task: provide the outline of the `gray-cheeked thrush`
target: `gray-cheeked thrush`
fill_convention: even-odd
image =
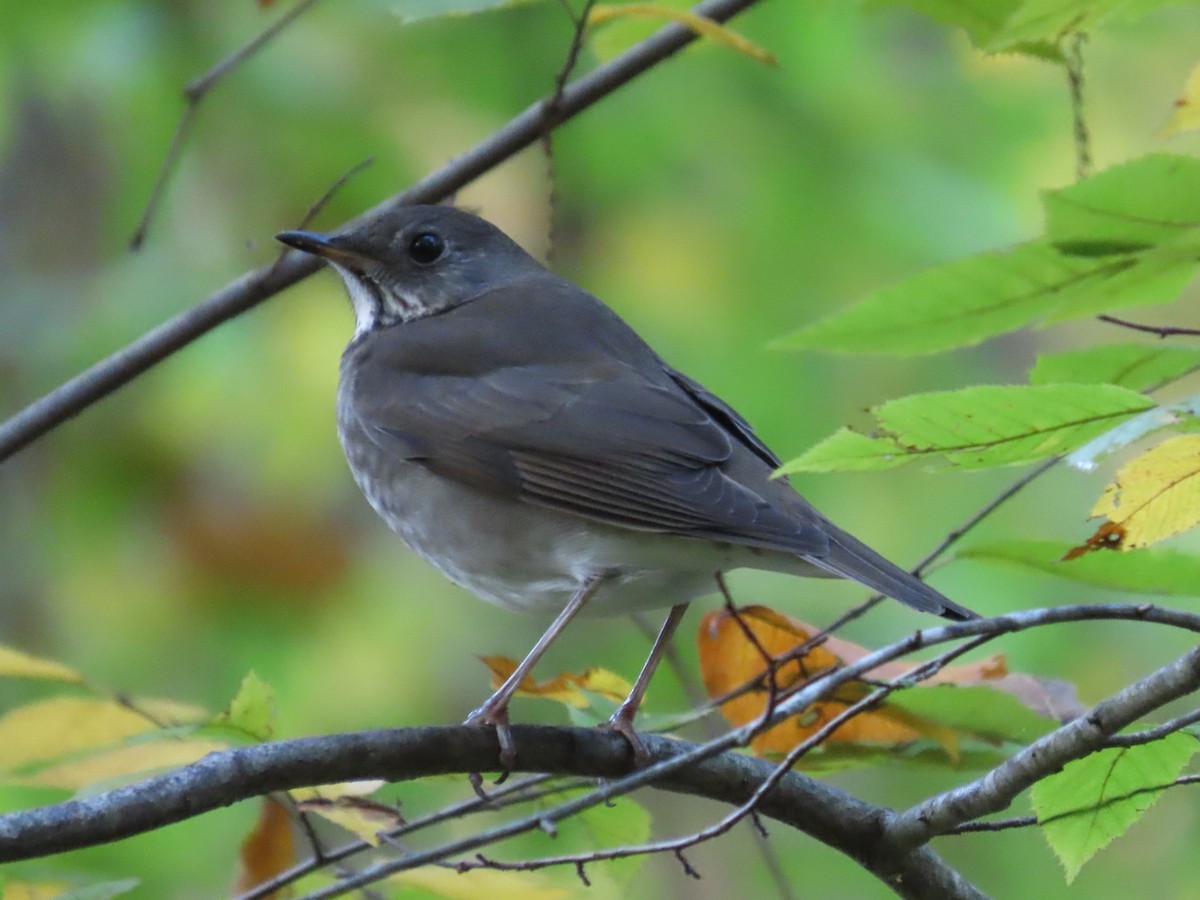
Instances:
[[[805,576],[849,578],[920,610],[959,620],[975,616],[831,523],[782,479],[770,478],[780,461],[737,412],[694,380],[671,368],[624,321],[591,294],[548,271],[502,232],[479,217],[445,206],[412,206],[397,209],[358,229],[332,235],[290,230],[277,236],[285,245],[325,258],[346,284],[356,318],[356,333],[342,356],[337,403],[338,430],[353,476],[374,509],[410,547],[457,583],[488,601],[511,609],[555,614],[557,618],[512,677],[466,721],[496,725],[506,767],[514,757],[507,722],[507,701],[557,634],[578,611],[610,614],[665,607],[673,608],[634,690],[611,723],[641,749],[630,724],[655,664],[689,600],[713,590],[716,573],[747,567]]]

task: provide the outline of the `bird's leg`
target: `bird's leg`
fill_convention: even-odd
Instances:
[[[687,608],[687,603],[672,607],[655,640],[649,655],[641,670],[629,695],[609,720],[602,726],[615,730],[626,738],[633,751],[636,764],[640,767],[648,762],[649,756],[640,738],[633,727],[633,721],[652,677],[663,655]]]
[[[464,724],[491,725],[495,727],[500,747],[500,763],[503,770],[502,780],[509,773],[515,758],[515,751],[508,719],[508,705],[511,698],[558,635],[594,594],[603,579],[604,575],[595,575],[588,578],[574,594],[535,645],[504,683],[478,708],[467,717]]]

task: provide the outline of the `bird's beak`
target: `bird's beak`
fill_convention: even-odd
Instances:
[[[294,230],[281,232],[275,236],[276,240],[294,249],[321,257],[331,262],[358,269],[371,260],[366,255],[346,247],[337,235],[328,235],[312,232]]]

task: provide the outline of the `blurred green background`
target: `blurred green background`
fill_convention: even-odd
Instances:
[[[786,460],[887,397],[977,383],[1022,381],[1037,352],[1126,337],[1090,323],[998,339],[970,351],[912,360],[769,351],[770,340],[920,268],[1038,233],[1038,189],[1066,185],[1075,175],[1066,79],[1060,68],[1021,57],[985,58],[957,34],[915,14],[842,2],[774,2],[740,16],[733,27],[779,56],[776,69],[715,46],[694,47],[609,98],[554,135],[553,184],[542,152],[534,148],[464,190],[458,197],[614,306],[668,359],[732,402]],[[250,668],[276,688],[281,736],[459,720],[489,692],[479,654],[523,655],[546,623],[482,605],[409,554],[362,501],[345,468],[332,419],[337,360],[353,326],[339,282],[326,271],[212,334],[0,466],[0,643],[64,660],[110,688],[222,707]],[[180,88],[281,14],[251,3],[47,0],[0,4],[0,414],[25,403],[277,252],[270,235],[294,223],[339,174],[369,155],[376,162],[342,189],[313,225],[330,229],[473,145],[549,89],[570,41],[571,25],[556,2],[404,25],[387,2],[321,3],[206,99],[143,250],[126,250],[181,109]],[[1196,807],[1178,790],[1067,889],[1053,855],[1033,830],[939,841],[937,848],[985,890],[1006,897],[1200,895]],[[1100,34],[1086,44],[1088,113],[1098,168],[1159,148],[1194,152],[1196,138],[1158,138],[1200,44],[1200,18],[1187,6]],[[897,561],[911,564],[1017,474],[903,471],[800,480],[817,507]],[[230,881],[237,844],[256,814],[250,803],[141,838],[12,871],[144,879],[136,897],[189,898],[220,896]],[[1098,623],[1004,641],[1012,667],[1076,681],[1084,701],[1097,700],[1183,649],[1183,638]],[[688,879],[671,858],[648,861],[634,895],[720,898],[769,885],[747,827],[688,854],[704,880]],[[979,535],[1081,539],[1091,531],[1083,520],[1105,477],[1062,471],[1045,478],[979,531]],[[964,561],[932,576],[941,591],[983,612],[1119,597]],[[846,859],[778,826],[770,838],[799,897],[891,896]],[[539,673],[601,665],[633,677],[648,643],[627,620],[594,620],[566,632]],[[739,572],[733,593],[821,625],[863,594],[854,587]],[[902,807],[966,776],[886,768],[839,774],[831,780],[868,799]],[[712,805],[658,797],[649,801],[662,835],[693,829],[720,814]],[[894,603],[846,634],[879,645],[925,622]],[[651,690],[652,709],[680,709],[683,695],[668,673]],[[518,700],[515,718],[563,721],[555,706]],[[695,611],[684,626],[683,649],[694,668]]]

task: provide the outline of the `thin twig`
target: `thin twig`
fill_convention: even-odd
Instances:
[[[188,83],[183,90],[185,106],[174,132],[139,222],[129,242],[130,251],[137,251],[143,245],[153,218],[159,206],[167,184],[177,164],[183,146],[201,102],[222,78],[255,53],[319,0],[300,0],[275,22],[247,43],[211,68],[208,72]]]
[[[1171,734],[1200,722],[1200,708],[1155,727],[1131,733],[1113,735],[1107,742],[1108,747],[1131,747],[1159,740]]]
[[[1193,774],[1181,776],[1168,783],[1143,787],[1118,795],[1106,798],[1099,803],[1055,814],[1040,820],[1033,815],[996,820],[965,822],[945,833],[948,835],[956,835],[983,832],[995,832],[1050,823],[1074,816],[1093,813],[1102,808],[1147,794],[1160,793],[1175,787],[1200,784],[1200,775]]]
[[[1157,326],[1139,323],[1105,314],[1096,316],[1098,320],[1124,328],[1144,333],[1152,334],[1162,339],[1172,336],[1200,336],[1200,329],[1172,326]]]
[[[553,143],[553,130],[557,120],[558,111],[566,84],[576,68],[583,45],[590,12],[596,0],[585,0],[579,15],[574,14],[567,0],[560,1],[573,25],[573,32],[564,63],[555,77],[553,93],[545,100],[543,108],[544,122],[540,142],[545,163],[548,191],[549,224],[548,228],[546,261],[548,266],[553,264],[556,244],[554,229],[555,214],[557,209],[557,184]]]

